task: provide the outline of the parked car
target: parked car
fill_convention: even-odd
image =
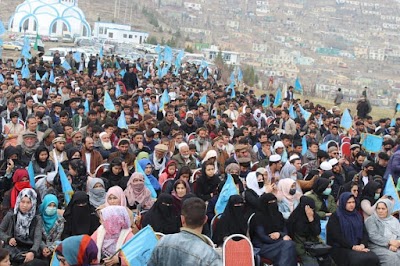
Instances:
[[[10,42],[4,42],[3,47],[4,50],[10,50],[21,51],[23,47],[23,46],[24,45],[19,42],[14,41]]]

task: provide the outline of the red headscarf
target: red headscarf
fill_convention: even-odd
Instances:
[[[16,200],[20,191],[26,188],[31,188],[31,186],[29,181],[29,175],[26,169],[17,169],[14,174],[12,178],[14,185],[11,191],[11,207],[13,210],[16,203]],[[27,182],[23,182],[21,181],[24,177],[28,177],[28,181]]]

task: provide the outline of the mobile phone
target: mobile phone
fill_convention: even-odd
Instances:
[[[275,182],[275,177],[272,177],[271,180],[271,184],[274,184]]]

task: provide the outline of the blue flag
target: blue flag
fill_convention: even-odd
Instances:
[[[167,45],[164,49],[164,61],[170,65],[172,63],[172,59],[173,57],[171,48],[168,46]]]
[[[203,105],[207,105],[207,96],[205,95],[203,95],[199,100],[197,103],[198,106]]]
[[[225,183],[220,193],[217,201],[215,207],[215,214],[217,215],[224,212],[225,208],[227,205],[229,199],[232,195],[236,195],[240,194],[234,182],[233,178],[231,174],[227,174],[227,178]]]
[[[16,61],[15,67],[17,68],[21,68],[22,66],[22,62],[21,58],[17,58],[19,59]]]
[[[115,95],[117,99],[122,93],[121,90],[119,83],[116,83]]]
[[[351,116],[348,110],[349,109],[345,109],[342,115],[340,123],[340,127],[344,128],[344,129],[348,130],[352,127],[353,121]]]
[[[121,67],[118,61],[116,59],[115,66],[116,69],[121,69]]]
[[[157,198],[157,194],[155,190],[147,176],[142,168],[138,162],[138,160],[135,165],[135,172],[137,172],[143,174],[144,178],[144,182],[146,187],[148,188],[151,193],[152,198]]]
[[[143,99],[142,101],[142,99],[139,95],[138,100],[137,102],[139,106],[139,113],[140,115],[144,115]]]
[[[5,80],[4,79],[3,75],[0,73],[0,83],[4,83]]]
[[[230,81],[233,82],[235,80],[234,71],[232,71],[230,77]]]
[[[71,67],[67,61],[65,59],[64,62],[60,65],[67,71],[71,69]]]
[[[395,127],[396,123],[396,122],[395,118],[392,118],[391,120],[390,127]]]
[[[144,76],[147,80],[150,76],[150,71],[147,71]]]
[[[30,48],[23,48],[21,52],[21,55],[25,58],[29,60],[33,57],[32,56],[30,53]]]
[[[307,111],[299,104],[300,112],[304,119],[307,121],[310,119],[311,115],[311,113]]]
[[[89,103],[87,98],[84,103],[84,110],[85,108],[84,113],[87,114],[88,113],[90,108],[89,107]]]
[[[142,266],[147,265],[151,257],[153,251],[157,244],[158,240],[151,226],[148,225],[142,229],[137,233],[127,242],[121,247],[121,252],[122,256],[126,261],[127,265],[132,266]]]
[[[160,100],[160,105],[159,110],[162,111],[164,110],[166,105],[169,104],[170,100],[169,93],[168,95],[168,91],[166,88],[163,92],[163,93]]]
[[[21,72],[22,78],[29,79],[30,77],[30,71],[27,64],[25,64],[22,68]]]
[[[35,188],[35,177],[33,165],[32,161],[31,160],[28,166],[28,169],[27,169],[29,177],[30,184],[32,188]]]
[[[396,108],[396,112],[400,112],[400,103],[397,103]]]
[[[49,82],[54,83],[55,83],[55,79],[53,70],[51,70],[49,80]]]
[[[306,153],[308,149],[307,145],[307,141],[306,136],[303,136],[302,139],[302,155],[304,155]]]
[[[227,87],[225,91],[228,92],[230,88],[232,90],[233,90],[235,85],[235,81],[231,81],[229,85]]]
[[[243,74],[241,68],[238,68],[238,81],[241,82],[243,81]]]
[[[142,72],[142,68],[141,68],[140,64],[137,63],[136,65],[136,69],[140,72]]]
[[[297,114],[294,110],[294,107],[292,103],[289,107],[288,112],[289,110],[289,115],[292,119],[296,119],[297,118]]]
[[[326,152],[328,151],[328,141],[323,143],[322,142],[319,146],[319,149]]]
[[[1,20],[0,21],[0,35],[3,35],[6,31],[4,26]]]
[[[383,195],[387,195],[392,197],[394,201],[394,204],[393,213],[396,212],[400,211],[400,199],[394,183],[393,178],[391,175],[389,175],[383,192]],[[399,180],[398,182],[400,182]]]
[[[118,119],[118,125],[117,123],[118,128],[126,128],[128,127],[126,121],[124,111],[122,111]]]
[[[231,99],[236,98],[236,93],[235,89],[232,89],[231,94],[231,98],[230,96]]]
[[[161,52],[161,48],[159,44],[158,43],[155,49],[154,49],[157,54],[160,54]]]
[[[267,108],[270,107],[271,103],[270,100],[269,95],[266,95],[262,105],[263,108]]]
[[[361,143],[364,148],[367,152],[376,153],[380,152],[382,148],[383,140],[383,138],[379,136],[370,134],[364,134],[363,137],[365,137],[361,139]]]
[[[297,76],[295,83],[295,89],[294,87],[295,91],[301,92],[303,91],[302,86],[298,77]]]
[[[208,69],[206,68],[203,72],[203,78],[206,79],[208,78]]]
[[[74,52],[73,54],[73,58],[78,64],[81,60],[81,53],[79,52]]]
[[[109,94],[108,91],[105,91],[104,102],[104,106],[107,112],[108,111],[116,111],[115,107]]]
[[[14,86],[19,86],[18,75],[15,71],[14,74]]]
[[[275,99],[273,105],[275,107],[276,107],[282,104],[283,99],[282,97],[282,93],[281,89],[278,89],[277,94],[276,92]]]
[[[41,78],[38,72],[36,70],[35,77],[36,81],[40,81],[41,79]]]
[[[48,72],[44,72],[46,73],[42,76],[41,80],[43,81],[47,80],[49,75]]]
[[[126,72],[126,69],[122,69],[119,74],[120,74],[123,78]]]
[[[61,185],[62,187],[62,191],[64,195],[65,205],[69,204],[70,201],[74,192],[73,191],[72,187],[68,180],[67,176],[61,164],[59,162],[58,165],[58,172],[60,180]]]
[[[168,72],[168,68],[169,67],[165,66],[161,69],[161,77],[160,75],[161,78],[165,76],[165,74],[166,76]]]
[[[96,68],[96,74],[94,75],[98,76],[101,76],[103,71],[102,68],[100,60],[98,58]]]
[[[104,54],[103,47],[102,45],[99,52],[99,57],[102,58],[103,58]]]

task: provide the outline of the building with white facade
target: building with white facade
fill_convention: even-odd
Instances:
[[[78,6],[77,0],[25,0],[23,3],[19,4],[9,20],[9,30],[13,32],[19,32],[23,33],[44,35],[57,36],[62,36],[67,33],[73,36],[91,36],[91,28],[82,11]]]
[[[228,51],[221,51],[222,57],[227,64],[232,65],[238,65],[240,60],[240,54],[236,52]],[[211,46],[211,48],[207,49],[202,49],[202,51],[206,59],[207,60],[211,61],[215,60],[215,59],[220,51],[217,46]]]
[[[136,31],[131,29],[131,26],[127,25],[113,23],[109,22],[105,22],[97,21],[94,25],[93,32],[93,36],[99,38],[107,38],[108,40],[123,43],[131,43],[140,44],[146,42],[147,38],[148,38],[149,34],[145,32]]]

